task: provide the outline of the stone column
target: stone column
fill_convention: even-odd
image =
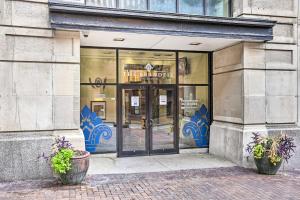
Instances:
[[[49,20],[48,0],[32,0],[28,1],[12,0],[8,1],[0,0],[0,7],[0,120],[0,181],[48,177],[52,176],[49,166],[43,161],[37,159],[42,152],[49,153],[55,135],[65,135],[78,149],[84,149],[84,139],[79,127],[80,75],[80,38],[78,32],[51,30]]]
[[[298,0],[276,0],[272,1],[264,0],[234,0],[233,11],[234,17],[241,17],[267,19],[278,21],[273,30],[274,40],[265,43],[249,42],[243,42],[227,48],[214,52],[213,61],[213,92],[214,102],[213,123],[211,127],[210,153],[227,158],[242,166],[253,167],[253,161],[247,158],[248,154],[245,151],[246,145],[251,139],[252,132],[260,132],[263,134],[279,134],[282,132],[295,137],[296,143],[298,147],[296,154],[285,167],[292,168],[300,168],[300,139],[298,103],[299,103],[297,87],[298,83],[298,54],[297,49],[298,39],[297,32],[298,10]]]

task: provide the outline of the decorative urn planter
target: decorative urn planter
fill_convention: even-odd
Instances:
[[[86,151],[76,151],[76,152],[75,156],[71,159],[71,169],[64,174],[59,174],[59,177],[62,183],[63,184],[67,184],[72,185],[79,184],[85,179],[89,166],[89,161],[90,153]]]
[[[281,133],[280,135],[266,136],[262,136],[258,133],[253,133],[252,141],[250,141],[247,145],[246,151],[251,155],[252,153],[257,169],[258,173],[262,174],[273,175],[277,173],[280,168],[283,161],[287,162],[292,157],[295,152],[296,147],[294,143],[294,138]]]
[[[278,171],[280,169],[282,162],[282,158],[280,162],[276,163],[276,165],[275,165],[272,163],[270,161],[268,157],[269,156],[264,156],[260,159],[258,159],[254,158],[255,163],[257,167],[258,173],[260,174],[275,175]]]

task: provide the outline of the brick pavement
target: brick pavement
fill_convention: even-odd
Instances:
[[[73,186],[62,186],[52,180],[15,182],[11,183],[0,183],[0,199],[6,200],[23,199],[34,199],[38,200],[43,199],[85,199],[94,200],[98,199],[109,200],[137,200],[141,199],[166,200],[184,199],[195,200],[218,200],[216,199],[225,200],[229,199],[232,200],[248,199],[279,200],[286,199],[293,200],[300,199],[300,172],[282,172],[275,176],[258,175],[252,170],[237,167],[226,168],[190,170],[150,173],[115,175],[97,175],[89,176],[83,185]]]

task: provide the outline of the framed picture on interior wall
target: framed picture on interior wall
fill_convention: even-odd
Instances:
[[[179,67],[178,71],[179,75],[183,75],[190,74],[190,69],[187,57],[181,57],[183,58],[179,58],[179,64],[178,68]]]
[[[99,117],[103,120],[107,119],[106,118],[106,101],[91,101],[91,109],[93,113],[94,111],[97,115]]]

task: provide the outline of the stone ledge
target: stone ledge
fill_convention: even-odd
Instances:
[[[210,146],[209,150],[210,154],[212,154],[229,160],[240,166],[251,168],[255,168],[253,158],[249,157],[248,153],[245,151],[246,145],[250,142],[253,132],[260,132],[261,134],[276,135],[281,133],[285,133],[290,136],[294,137],[295,141],[295,144],[300,144],[300,128],[294,124],[274,124],[266,125],[268,124],[254,125],[242,125],[229,123],[219,122],[214,121],[210,128]],[[300,169],[300,146],[298,145],[296,149],[295,154],[289,161],[282,166],[286,169],[291,170]]]
[[[0,181],[12,181],[21,180],[36,179],[49,178],[53,177],[53,175],[50,166],[42,159],[37,158],[43,153],[50,155],[51,145],[53,142],[56,135],[63,135],[73,143],[76,149],[80,149],[84,148],[84,141],[82,132],[77,130],[68,130],[66,131],[56,131],[26,132],[6,132],[0,134],[0,177]]]

